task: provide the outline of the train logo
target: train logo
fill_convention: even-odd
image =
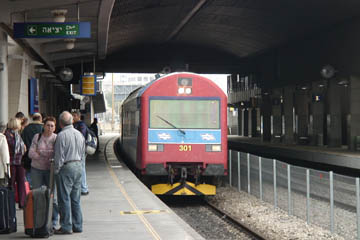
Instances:
[[[203,140],[211,141],[215,140],[215,137],[213,135],[206,133],[207,134],[202,134],[201,136]]]
[[[158,134],[158,137],[163,140],[167,140],[171,139],[171,138],[170,134],[164,133],[160,133],[162,134]]]

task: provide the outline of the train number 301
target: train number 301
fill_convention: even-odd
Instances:
[[[192,146],[190,145],[179,145],[179,151],[192,151]]]

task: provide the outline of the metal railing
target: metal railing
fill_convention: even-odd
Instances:
[[[240,191],[245,191],[257,197],[262,200],[273,204],[275,208],[280,208],[288,212],[288,214],[296,216],[304,220],[309,224],[314,224],[329,229],[332,233],[336,233],[348,239],[360,239],[360,183],[359,178],[355,178],[328,172],[309,169],[288,164],[274,159],[270,159],[246,153],[229,150],[229,182],[230,186],[235,187]]]

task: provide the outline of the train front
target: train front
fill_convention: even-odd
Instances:
[[[145,176],[157,176],[157,182],[151,186],[153,193],[161,195],[215,195],[216,189],[213,180],[227,174],[227,98],[222,90],[210,80],[199,75],[187,73],[177,73],[162,78],[156,81],[148,87],[141,97],[142,107],[141,111],[143,140],[141,156],[141,168]]]

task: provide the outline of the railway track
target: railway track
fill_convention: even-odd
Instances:
[[[212,240],[227,239],[227,240],[234,239],[257,239],[255,240],[266,239],[260,234],[253,231],[250,227],[234,218],[230,215],[222,211],[202,198],[198,197],[185,197],[187,198],[179,197],[173,197],[169,198],[167,197],[162,199],[170,208],[193,228],[206,239]]]
[[[207,205],[208,209],[209,208],[217,214],[223,219],[231,224],[232,224],[238,227],[249,235],[254,237],[254,239],[262,240],[266,240],[267,238],[255,230],[254,230],[247,224],[238,220],[232,216],[230,214],[226,213],[213,204],[205,200],[204,200]]]

